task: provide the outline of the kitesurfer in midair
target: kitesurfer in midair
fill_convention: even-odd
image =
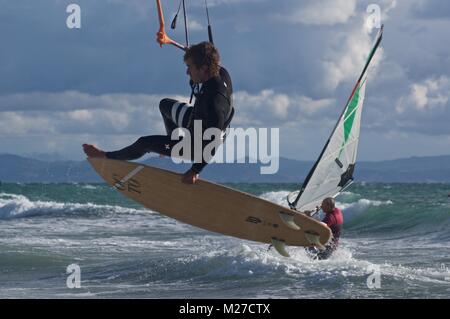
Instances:
[[[172,131],[178,128],[186,128],[191,134],[191,159],[197,158],[194,149],[194,121],[201,121],[202,146],[201,161],[194,162],[191,168],[183,174],[182,181],[191,184],[199,178],[199,174],[211,158],[205,160],[203,153],[205,146],[212,141],[204,141],[203,134],[208,128],[216,128],[224,132],[229,125],[234,114],[233,101],[233,90],[230,76],[225,68],[220,65],[220,56],[216,47],[211,42],[202,42],[185,49],[184,60],[187,67],[187,73],[190,77],[193,94],[196,98],[193,106],[168,98],[161,100],[159,106],[164,122],[166,130],[166,135],[155,135],[140,137],[135,143],[120,150],[109,152],[104,151],[90,144],[83,144],[83,150],[88,157],[97,157],[121,160],[135,160],[147,153],[152,152],[167,156],[172,156],[172,148],[181,141],[171,139]],[[221,135],[220,141],[214,141],[217,146],[223,142],[225,134]],[[216,148],[212,152],[213,156]]]

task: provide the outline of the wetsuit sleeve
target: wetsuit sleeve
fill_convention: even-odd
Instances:
[[[211,112],[211,116],[208,116],[207,124],[207,128],[209,128],[214,127],[219,129],[222,130],[224,129],[224,125],[227,119],[225,118],[226,114],[225,113],[228,108],[229,108],[227,99],[221,94],[217,93],[212,100],[211,103],[213,107],[213,111]]]
[[[227,99],[221,94],[217,92],[207,100],[208,105],[211,105],[210,111],[208,113],[208,117],[202,121],[204,121],[203,132],[209,128],[218,128],[219,130],[223,130],[223,127],[226,121],[225,114],[226,110],[229,108]],[[191,170],[198,174],[202,171],[204,167],[208,164],[202,156],[202,163],[194,163],[191,168]],[[206,141],[202,140],[202,154],[204,149],[211,141]],[[215,153],[215,148],[213,152]]]

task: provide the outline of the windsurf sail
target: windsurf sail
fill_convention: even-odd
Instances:
[[[310,171],[299,190],[289,194],[287,200],[291,208],[301,212],[310,211],[315,211],[317,207],[320,207],[322,200],[327,197],[335,197],[353,182],[353,175],[355,167],[360,131],[361,118],[365,93],[368,70],[370,64],[381,42],[383,34],[383,25],[378,33],[373,47],[370,53],[363,70],[355,86],[339,119],[319,157]]]

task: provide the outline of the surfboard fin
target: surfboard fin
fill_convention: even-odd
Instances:
[[[290,257],[289,253],[286,251],[285,246],[285,242],[281,240],[274,238],[272,238],[272,244],[273,246],[279,254],[285,257]]]
[[[294,230],[298,230],[302,229],[294,222],[294,214],[292,214],[280,211],[279,214],[280,217],[285,224],[285,225]]]
[[[310,231],[305,231],[304,234],[306,238],[309,242],[320,250],[322,250],[322,251],[326,249],[326,247],[320,243],[320,237],[317,233]]]

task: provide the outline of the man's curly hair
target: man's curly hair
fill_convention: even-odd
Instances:
[[[220,65],[220,56],[218,51],[212,43],[208,42],[202,42],[195,45],[190,46],[186,51],[184,55],[184,61],[190,59],[193,64],[198,68],[204,65],[208,67],[209,73],[211,77],[219,75]]]

